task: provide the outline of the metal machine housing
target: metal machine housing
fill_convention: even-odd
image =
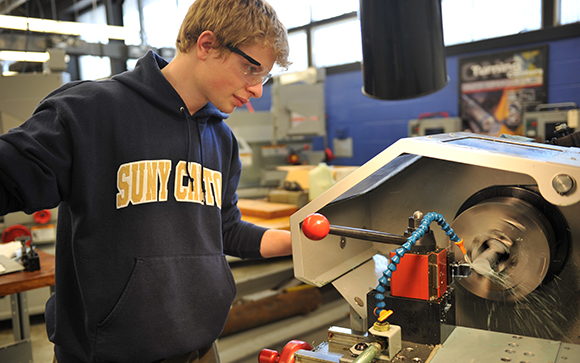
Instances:
[[[484,299],[456,284],[455,308],[457,325],[501,332],[580,343],[580,259],[579,243],[580,233],[580,192],[577,187],[580,176],[580,149],[561,147],[465,133],[456,133],[401,139],[294,214],[290,219],[296,277],[309,284],[320,286],[332,283],[351,306],[351,330],[366,331],[372,319],[367,312],[367,293],[376,287],[378,279],[386,269],[389,253],[398,246],[330,235],[319,241],[308,240],[301,230],[301,223],[309,215],[317,212],[326,216],[331,224],[401,234],[405,230],[407,219],[417,210],[441,213],[451,224],[458,215],[465,202],[482,190],[495,187],[524,187],[534,192],[559,212],[570,240],[565,250],[565,257],[554,278],[546,279],[524,299],[516,302]],[[448,237],[436,226],[432,227],[439,247],[449,248]]]

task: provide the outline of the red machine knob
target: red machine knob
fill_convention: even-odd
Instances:
[[[263,349],[259,356],[259,363],[295,363],[295,358],[294,354],[299,350],[312,350],[312,348],[307,342],[297,340],[293,340],[287,343],[280,354],[276,351],[268,349]]]
[[[44,210],[38,211],[34,213],[33,212],[33,216],[35,223],[40,224],[45,224],[49,222],[51,218],[51,214],[50,210]]]
[[[25,226],[20,224],[16,224],[5,228],[2,234],[1,239],[2,243],[7,243],[15,241],[16,237],[27,236],[32,239],[32,235],[29,229]]]
[[[260,353],[258,359],[259,363],[278,363],[279,361],[280,356],[278,352],[274,350],[267,349],[263,349]]]
[[[318,213],[314,213],[306,217],[302,224],[302,231],[306,237],[312,240],[320,240],[326,237],[330,230],[330,225],[328,219],[323,215]]]

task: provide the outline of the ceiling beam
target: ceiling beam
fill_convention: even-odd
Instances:
[[[6,32],[0,33],[0,49],[7,50],[23,51],[42,52],[49,48],[64,48],[67,54],[76,55],[82,55],[105,56],[115,59],[127,59],[129,55],[128,47],[125,44],[117,42],[111,42],[107,44],[97,43],[88,43],[78,38],[41,35],[29,34],[18,34]]]
[[[9,14],[11,12],[18,7],[25,3],[28,0],[0,0],[0,14],[5,15]]]
[[[123,42],[113,41],[107,44],[86,42],[80,38],[54,35],[50,36],[45,34],[29,34],[10,32],[0,32],[0,49],[5,50],[43,52],[50,48],[59,48],[64,49],[67,54],[74,55],[82,55],[105,56],[109,57],[113,59],[125,60],[129,58],[137,59],[145,55],[148,50],[152,50],[159,54],[166,59],[171,60],[175,55],[175,48],[158,48],[129,45],[125,45]]]

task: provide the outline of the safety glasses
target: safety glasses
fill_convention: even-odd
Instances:
[[[231,51],[237,54],[246,59],[250,63],[240,64],[238,68],[240,73],[244,79],[250,86],[254,86],[260,84],[264,85],[272,76],[266,68],[261,65],[261,63],[256,60],[242,51],[230,43],[225,46]]]

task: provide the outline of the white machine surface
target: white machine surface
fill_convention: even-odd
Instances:
[[[405,337],[429,324],[436,326],[438,343],[429,344],[429,362],[578,362],[580,338],[580,192],[580,148],[569,148],[466,133],[456,133],[401,139],[290,217],[295,276],[308,284],[322,286],[332,283],[351,307],[351,327],[353,334],[366,334],[364,340],[372,339],[368,330],[376,319],[373,313],[378,301],[379,281],[394,262],[390,258],[410,235],[406,231],[418,229],[416,211],[440,213],[464,242],[466,258],[446,232],[433,223],[429,231],[437,242],[433,249],[444,262],[429,263],[429,285],[448,280],[447,291],[441,296],[430,296],[425,300],[394,297],[394,277],[407,273],[404,284],[413,285],[419,278],[419,265],[410,270],[393,270],[385,309],[398,298],[405,302],[401,306],[416,304],[430,310],[437,304],[443,317],[430,322],[415,317],[412,311],[399,323],[403,333],[403,350],[392,361],[415,349]],[[328,218],[330,232],[318,240],[307,238],[302,226],[307,218],[316,212]],[[316,347],[304,361],[353,361],[355,355],[347,354],[341,358],[316,356]],[[399,267],[413,256],[422,256],[420,251],[412,250],[400,258]],[[386,241],[379,242],[368,235],[391,234]],[[470,274],[457,274],[458,268],[470,266]],[[346,230],[355,230],[356,235],[342,234]],[[402,315],[393,307],[393,317]]]
[[[573,344],[496,332],[473,329],[458,326],[444,344],[437,350],[430,361],[432,363],[464,362],[477,363],[502,362],[539,362],[580,363],[580,346]]]

